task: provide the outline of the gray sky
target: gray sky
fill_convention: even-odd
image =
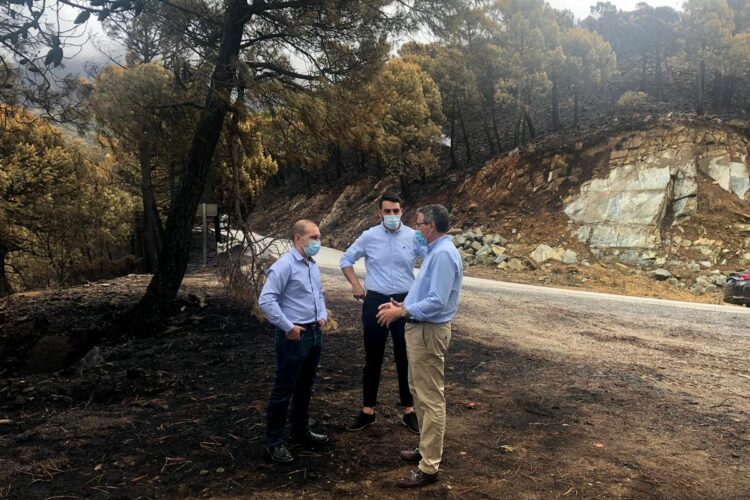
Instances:
[[[77,55],[71,60],[65,60],[67,70],[80,74],[83,63],[88,60],[96,60],[100,62],[106,62],[106,57],[99,51],[120,56],[123,50],[119,45],[109,42],[103,33],[99,22],[93,19],[88,23],[87,31],[92,39],[82,47]],[[590,12],[590,6],[595,4],[597,0],[546,0],[554,8],[571,10],[578,19],[582,19],[588,16]],[[668,6],[680,9],[685,0],[646,0],[651,6]],[[65,24],[72,25],[72,20],[78,14],[78,10],[62,5],[61,16]],[[621,10],[634,10],[637,3],[643,0],[609,0]],[[407,37],[402,37],[401,42],[414,38],[414,35]],[[95,42],[100,50],[94,47]]]
[[[587,17],[590,12],[590,6],[596,4],[596,0],[547,0],[550,5],[557,9],[564,9],[571,10],[577,18],[581,19]],[[648,4],[654,7],[661,6],[668,6],[680,10],[685,0],[647,0]],[[621,10],[629,11],[635,9],[635,5],[642,0],[609,0]]]

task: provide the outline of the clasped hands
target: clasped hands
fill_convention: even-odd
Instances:
[[[402,316],[403,302],[398,302],[391,298],[390,302],[379,305],[377,316],[376,314],[376,319],[379,325],[384,327],[388,327],[395,321],[399,320]]]

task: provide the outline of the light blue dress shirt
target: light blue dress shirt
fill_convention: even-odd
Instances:
[[[346,251],[340,259],[340,268],[352,267],[356,261],[364,256],[366,272],[364,288],[385,295],[403,294],[409,290],[414,281],[414,264],[418,256],[425,257],[427,253],[426,247],[420,247],[416,242],[414,236],[414,230],[402,224],[396,231],[388,231],[382,223],[363,232]]]
[[[295,324],[308,324],[316,322],[322,319],[327,320],[327,312],[322,289],[320,269],[315,261],[305,258],[293,247],[289,252],[280,257],[270,268],[267,273],[267,278],[257,302],[271,324],[288,333]]]
[[[455,317],[459,300],[459,295],[463,277],[463,265],[460,255],[452,242],[451,237],[446,235],[432,242],[428,247],[428,254],[421,267],[415,282],[404,301],[404,305],[409,312],[409,316],[419,321],[433,323],[445,323],[450,321]]]

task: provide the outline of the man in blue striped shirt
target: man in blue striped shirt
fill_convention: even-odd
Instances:
[[[352,286],[352,292],[355,298],[364,299],[362,313],[365,355],[365,365],[363,369],[363,407],[352,423],[346,428],[351,431],[358,431],[375,422],[375,411],[384,353],[389,331],[392,337],[398,378],[400,401],[405,410],[401,421],[412,432],[419,433],[418,422],[413,410],[413,398],[408,386],[408,363],[404,336],[405,320],[396,321],[388,326],[379,325],[376,318],[379,306],[392,300],[403,301],[414,280],[413,268],[417,257],[426,255],[426,249],[417,245],[415,241],[415,231],[401,223],[402,210],[400,197],[392,193],[386,193],[379,199],[379,212],[381,223],[363,232],[347,250],[340,260],[340,267]],[[365,257],[366,276],[364,289],[353,269],[354,262]]]
[[[328,436],[311,431],[309,425],[309,406],[317,367],[320,359],[322,345],[321,330],[325,325],[328,317],[322,289],[320,269],[313,258],[321,247],[319,227],[310,220],[301,220],[294,224],[292,239],[294,247],[276,261],[270,268],[258,302],[269,322],[276,326],[275,339],[277,366],[273,388],[267,410],[266,453],[274,462],[290,463],[294,458],[285,444],[284,432],[290,400],[291,407],[292,440],[311,445],[328,443]]]
[[[447,233],[449,225],[449,212],[441,205],[429,205],[418,211],[416,225],[416,238],[428,248],[428,254],[421,267],[417,278],[403,302],[394,301],[381,305],[377,317],[380,324],[386,326],[402,318],[406,318],[406,341],[409,364],[409,384],[415,400],[415,407],[421,430],[419,448],[400,452],[401,459],[411,462],[418,462],[418,469],[398,481],[398,485],[405,488],[419,487],[435,482],[442,457],[446,418],[446,404],[444,390],[444,361],[451,337],[451,322],[456,315],[463,276],[463,264],[459,254]]]

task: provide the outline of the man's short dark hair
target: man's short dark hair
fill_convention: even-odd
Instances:
[[[402,202],[401,198],[396,194],[392,192],[386,192],[380,197],[379,202],[379,208],[382,209],[383,203],[385,201],[387,201],[401,204]]]
[[[431,204],[417,210],[418,212],[423,214],[423,222],[427,224],[434,223],[438,232],[445,233],[448,231],[449,227],[450,218],[448,210],[442,205],[438,204]]]

